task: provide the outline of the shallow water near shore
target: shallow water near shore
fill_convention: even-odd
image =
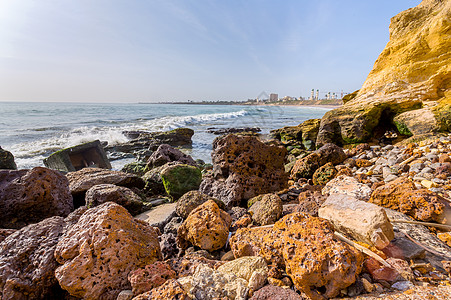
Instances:
[[[202,159],[207,162],[211,161],[210,155],[213,139],[217,136],[207,132],[207,128],[254,127],[260,127],[263,134],[267,134],[270,130],[287,126],[295,126],[308,119],[320,118],[332,108],[291,106],[290,107],[276,106],[211,105],[153,104],[65,103],[34,103],[0,102],[0,146],[4,149],[12,152],[19,168],[31,168],[37,166],[44,166],[42,160],[57,150],[98,139],[102,141],[107,141],[111,146],[128,140],[121,132],[129,130],[164,131],[182,127],[189,127],[195,131],[193,138],[193,148],[187,151],[196,159]],[[123,160],[118,162],[113,162],[113,166],[116,170],[128,161]]]

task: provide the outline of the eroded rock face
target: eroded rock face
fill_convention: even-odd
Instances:
[[[179,162],[185,164],[196,166],[196,162],[192,158],[191,156],[185,154],[179,150],[174,148],[167,144],[161,144],[158,148],[150,157],[147,162],[149,169],[156,167],[162,166],[169,162]]]
[[[65,219],[56,216],[46,219],[38,223],[29,225],[10,234],[0,245],[0,299],[56,299],[62,297],[58,292],[58,283],[54,273],[58,265],[54,257],[54,252],[57,244],[64,231],[75,223],[82,213],[84,212],[85,208],[82,208],[72,213]]]
[[[450,222],[446,218],[445,212],[449,211],[449,206],[441,196],[426,189],[422,189],[416,190],[413,182],[406,178],[399,178],[374,190],[369,201],[370,202],[380,206],[400,211],[420,221],[434,221],[442,223]]]
[[[114,202],[126,208],[132,215],[136,215],[140,212],[143,205],[142,199],[135,193],[131,190],[127,188],[118,186],[111,184],[101,184],[94,186],[88,190],[85,197],[86,205],[90,208],[100,205],[107,202]]]
[[[287,175],[284,170],[284,160],[287,152],[284,147],[273,144],[266,144],[262,142],[257,138],[252,136],[239,136],[231,134],[214,140],[212,156],[213,170],[213,174],[204,178],[199,190],[205,194],[212,196],[224,202],[228,209],[238,204],[243,200],[247,200],[257,195],[268,193],[281,190],[287,186]]]
[[[69,292],[72,296],[88,299],[115,299],[121,290],[130,289],[130,284],[126,277],[131,271],[162,259],[156,230],[152,227],[141,221],[134,219],[125,208],[115,203],[108,202],[86,211],[80,218],[76,224],[66,231],[59,241],[54,253],[56,259],[60,266],[55,270],[55,275],[61,287]]]
[[[296,288],[300,289],[313,299],[322,299],[322,297],[334,297],[344,288],[352,284],[361,269],[364,257],[356,250],[343,243],[336,241],[334,238],[332,225],[325,220],[300,213],[294,213],[284,217],[276,223],[273,228],[239,229],[230,240],[231,248],[236,258],[245,255],[259,255],[269,262],[286,268],[286,272],[291,278]]]
[[[182,225],[178,229],[177,243],[182,249],[186,249],[189,245],[189,243],[202,249],[209,251],[213,251],[222,248],[225,244],[227,240],[230,226],[232,221],[231,217],[225,211],[221,210],[213,200],[209,200],[192,211]]]
[[[64,217],[74,210],[72,197],[69,191],[69,183],[65,176],[57,171],[42,167],[36,167],[30,170],[0,170],[0,227],[7,228],[19,228],[32,223],[36,223],[49,217],[56,216],[60,216]]]
[[[281,216],[283,208],[282,201],[278,195],[274,194],[264,194],[261,199],[253,204],[248,210],[251,215],[254,222],[259,225],[267,225],[275,223]]]
[[[424,0],[418,6],[402,12],[391,19],[390,30],[390,40],[376,61],[373,68],[356,97],[339,108],[327,112],[322,119],[316,144],[323,144],[327,142],[334,142],[346,144],[365,141],[371,138],[378,127],[390,127],[393,120],[397,131],[406,135],[430,133],[432,131],[449,131],[451,123],[450,73],[451,57],[449,50],[451,46],[451,41],[448,37],[450,28],[449,17],[451,10],[451,5],[450,1]],[[421,118],[416,117],[421,114]]]
[[[135,175],[123,172],[103,169],[97,168],[84,168],[80,170],[75,172],[71,172],[66,175],[69,180],[69,186],[70,190],[73,195],[84,193],[93,186],[101,184],[112,184],[125,187],[132,188],[132,187],[143,188],[145,184],[143,180],[139,177]]]

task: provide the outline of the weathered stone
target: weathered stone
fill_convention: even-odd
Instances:
[[[248,283],[252,279],[253,275],[255,277],[254,273],[258,272],[263,274],[266,280],[267,275],[269,270],[265,261],[262,257],[256,256],[249,256],[243,257],[228,262],[217,268],[217,271],[224,273],[232,273],[238,277],[245,279]],[[262,286],[258,287],[254,287],[253,292],[254,291]]]
[[[262,257],[267,261],[286,268],[286,272],[291,278],[296,288],[300,289],[313,299],[320,299],[324,297],[334,297],[344,288],[352,284],[355,280],[356,275],[360,272],[363,260],[362,255],[356,250],[341,242],[337,242],[334,238],[332,225],[325,220],[300,213],[294,213],[284,217],[276,223],[273,228],[239,229],[230,240],[231,249],[236,257],[251,255],[257,255]]]
[[[209,200],[215,201],[221,209],[225,209],[225,204],[220,201],[214,198],[204,194],[198,191],[189,191],[177,200],[176,210],[177,214],[185,220],[191,212],[193,210],[200,205],[204,203]]]
[[[15,232],[17,231],[14,229],[1,229],[0,227],[0,243],[8,236]]]
[[[178,227],[180,227],[184,220],[180,217],[173,217],[164,227],[163,232],[166,233],[170,233],[177,234]]]
[[[316,185],[324,185],[335,177],[338,171],[335,168],[332,163],[329,162],[322,166],[317,169],[312,176],[313,182]]]
[[[384,254],[390,257],[406,260],[416,259],[420,259],[424,258],[425,254],[425,249],[419,246],[410,240],[405,237],[402,233],[395,233],[395,239],[392,240],[389,245],[382,250]]]
[[[74,209],[72,197],[69,191],[69,183],[65,176],[56,171],[42,167],[36,167],[30,170],[0,170],[0,227],[17,229],[32,223],[36,223],[49,217],[56,216],[66,216]]]
[[[169,162],[178,162],[182,164],[186,164],[194,166],[198,166],[197,165],[193,158],[177,149],[174,148],[167,144],[161,144],[158,148],[150,157],[147,162],[149,169],[156,167],[162,166]]]
[[[132,287],[132,290],[135,296],[136,295],[144,293],[156,287],[160,286],[170,279],[176,278],[176,274],[169,265],[164,262],[158,261],[152,264],[147,265],[143,268],[136,269],[128,274],[128,279]]]
[[[153,289],[150,291],[137,296],[132,300],[190,300],[190,298],[184,290],[182,286],[178,281],[174,279],[168,280],[162,285]]]
[[[135,218],[144,221],[154,227],[158,227],[162,231],[167,223],[176,215],[175,211],[176,203],[165,203],[156,207],[152,209],[135,216]]]
[[[213,260],[211,257],[208,258],[200,252],[205,252],[205,249],[200,251],[186,253],[184,257],[172,258],[166,261],[171,267],[175,271],[179,278],[193,275],[195,271],[200,264],[204,264],[214,269],[215,269],[225,263],[222,261]]]
[[[449,16],[451,9],[451,4],[447,1],[426,0],[421,2],[418,6],[402,12],[391,19],[390,30],[390,40],[376,61],[373,68],[356,97],[339,108],[327,112],[322,119],[316,144],[323,144],[327,142],[336,142],[346,144],[361,142],[383,135],[386,130],[394,130],[404,134],[430,133],[432,131],[449,131],[451,123],[451,100],[449,94],[450,84],[448,67],[451,61],[449,51],[451,41],[447,38],[449,27]],[[406,110],[410,113],[402,115]]]
[[[230,273],[224,273],[216,271],[204,264],[200,264],[196,269],[193,275],[191,276],[179,278],[178,281],[191,298],[198,299],[212,300],[215,299],[229,299],[244,300],[247,295],[247,281]]]
[[[315,147],[315,143],[317,136],[319,128],[320,123],[320,119],[309,119],[297,126],[289,126],[271,131],[271,136],[283,142],[301,142],[305,149],[309,150],[313,150]]]
[[[386,208],[394,209],[411,216],[420,221],[426,221],[447,222],[446,218],[445,209],[447,210],[449,206],[442,197],[426,189],[415,190],[414,183],[404,178],[400,178],[374,190],[370,198],[370,202]]]
[[[118,295],[116,300],[131,300],[133,298],[133,294],[132,290],[125,290],[121,291]]]
[[[364,184],[358,182],[358,180],[353,177],[348,176],[344,175],[340,175],[328,182],[322,191],[322,195],[327,195],[344,194],[355,198],[359,200],[367,201],[370,197],[372,192],[371,188]]]
[[[55,270],[55,275],[61,287],[66,290],[73,296],[88,299],[115,299],[121,290],[132,288],[126,278],[130,271],[162,259],[156,231],[152,227],[141,221],[136,220],[128,213],[126,209],[115,203],[108,202],[86,211],[80,218],[77,223],[64,233],[59,242],[54,253],[56,260],[61,265]]]
[[[145,182],[145,186],[144,189],[146,193],[153,195],[165,195],[166,193],[160,174],[162,170],[167,166],[165,165],[160,167],[154,168],[151,170],[147,172],[141,177],[144,182]]]
[[[111,165],[99,140],[90,142],[75,146],[60,150],[52,154],[43,161],[45,166],[49,168],[63,172],[71,172],[80,170],[87,167],[109,169],[111,169]]]
[[[200,170],[196,167],[184,164],[178,164],[176,165],[168,166],[163,169],[160,174],[163,184],[167,193],[168,194],[175,199],[181,198],[180,197],[189,191],[198,189],[202,179],[202,175]]]
[[[114,202],[124,207],[133,215],[140,213],[143,206],[142,198],[135,193],[131,190],[127,188],[118,186],[111,184],[100,184],[92,187],[86,192],[85,199],[87,207],[90,208],[100,205],[107,202]]]
[[[393,228],[383,208],[373,204],[362,201],[347,195],[335,194],[330,196],[322,205],[318,212],[318,216],[326,219],[330,221],[338,231],[348,234],[356,240],[372,245],[379,249],[385,248],[394,237]]]
[[[176,257],[180,254],[181,249],[177,247],[177,234],[171,233],[165,233],[160,236],[160,247],[163,259],[165,260]]]
[[[70,190],[73,195],[82,194],[92,187],[99,184],[112,184],[125,187],[132,188],[132,187],[143,188],[145,184],[143,180],[139,177],[135,175],[122,172],[118,171],[114,171],[97,168],[85,168],[75,172],[69,172],[66,176],[69,180],[69,186]]]
[[[212,251],[220,249],[226,244],[232,219],[225,211],[221,210],[215,202],[211,200],[209,200],[193,210],[178,230],[178,238],[177,243],[182,249],[186,249],[190,243],[203,249],[208,251]]]
[[[55,299],[60,298],[58,283],[55,277],[55,269],[59,266],[54,256],[54,251],[59,240],[64,231],[73,224],[85,209],[81,208],[71,214],[65,219],[56,216],[28,226],[16,231],[7,237],[0,245],[0,298],[5,300],[22,299]]]
[[[274,194],[264,194],[260,200],[256,202],[250,207],[248,211],[251,215],[254,222],[259,225],[267,225],[275,223],[281,216],[283,207],[282,206],[282,201],[278,195]]]
[[[343,148],[340,147],[335,144],[331,143],[327,143],[327,144],[322,145],[319,149],[315,151],[320,157],[320,161],[319,162],[321,166],[329,162],[335,165],[342,163],[346,158],[347,160],[347,155],[344,153]]]
[[[299,205],[299,206],[296,211],[301,212],[307,213],[313,216],[317,216],[318,215],[318,211],[322,204],[328,198],[320,193],[322,192],[320,191],[315,190],[311,191],[312,190],[307,190],[305,191],[300,193],[298,197]]]
[[[150,171],[149,170],[147,166],[146,163],[140,161],[137,161],[126,164],[123,168],[122,166],[121,172],[130,173],[139,176],[143,176],[146,172]]]
[[[319,154],[315,153],[312,153],[307,156],[296,161],[296,162],[291,171],[291,177],[295,180],[299,179],[300,178],[311,178],[316,170],[320,167],[320,158]]]
[[[213,174],[205,177],[200,187],[201,192],[223,201],[228,209],[239,204],[243,200],[247,200],[257,195],[268,193],[281,190],[287,187],[287,175],[284,170],[284,160],[287,152],[284,147],[269,143],[265,144],[257,138],[252,136],[238,136],[231,134],[214,140],[212,156],[213,168]]]
[[[251,300],[301,300],[305,299],[295,292],[293,290],[284,288],[277,286],[271,285],[267,285],[255,292],[251,298],[248,299]]]
[[[14,160],[14,157],[11,152],[8,151],[3,149],[0,146],[0,169],[5,169],[16,170],[17,168],[17,166]]]

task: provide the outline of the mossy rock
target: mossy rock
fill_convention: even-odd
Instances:
[[[263,195],[259,195],[252,198],[248,200],[247,205],[248,209],[249,208],[254,204],[257,202],[262,200],[265,194],[261,194]]]
[[[353,92],[342,97],[344,98],[342,98],[343,104],[344,104],[350,101],[356,97],[359,91],[360,90],[357,90]]]
[[[182,164],[177,164],[179,165],[174,165],[164,168],[160,174],[164,187],[168,195],[169,195],[175,200],[179,198],[183,195],[189,191],[198,189],[200,185],[202,178],[202,174],[199,168],[193,166]]]
[[[127,164],[120,170],[123,172],[134,174],[139,175],[137,176],[142,176],[147,172],[149,171],[149,168],[148,168],[146,163],[144,162],[134,162]]]

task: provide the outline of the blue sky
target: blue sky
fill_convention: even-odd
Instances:
[[[378,56],[388,41],[390,18],[400,12],[419,4],[421,0],[350,0],[234,1],[108,0],[0,0],[0,101],[134,102],[143,101],[240,100],[257,97],[262,91],[277,93],[281,96],[308,96],[312,87],[324,92],[352,92],[361,86]]]

